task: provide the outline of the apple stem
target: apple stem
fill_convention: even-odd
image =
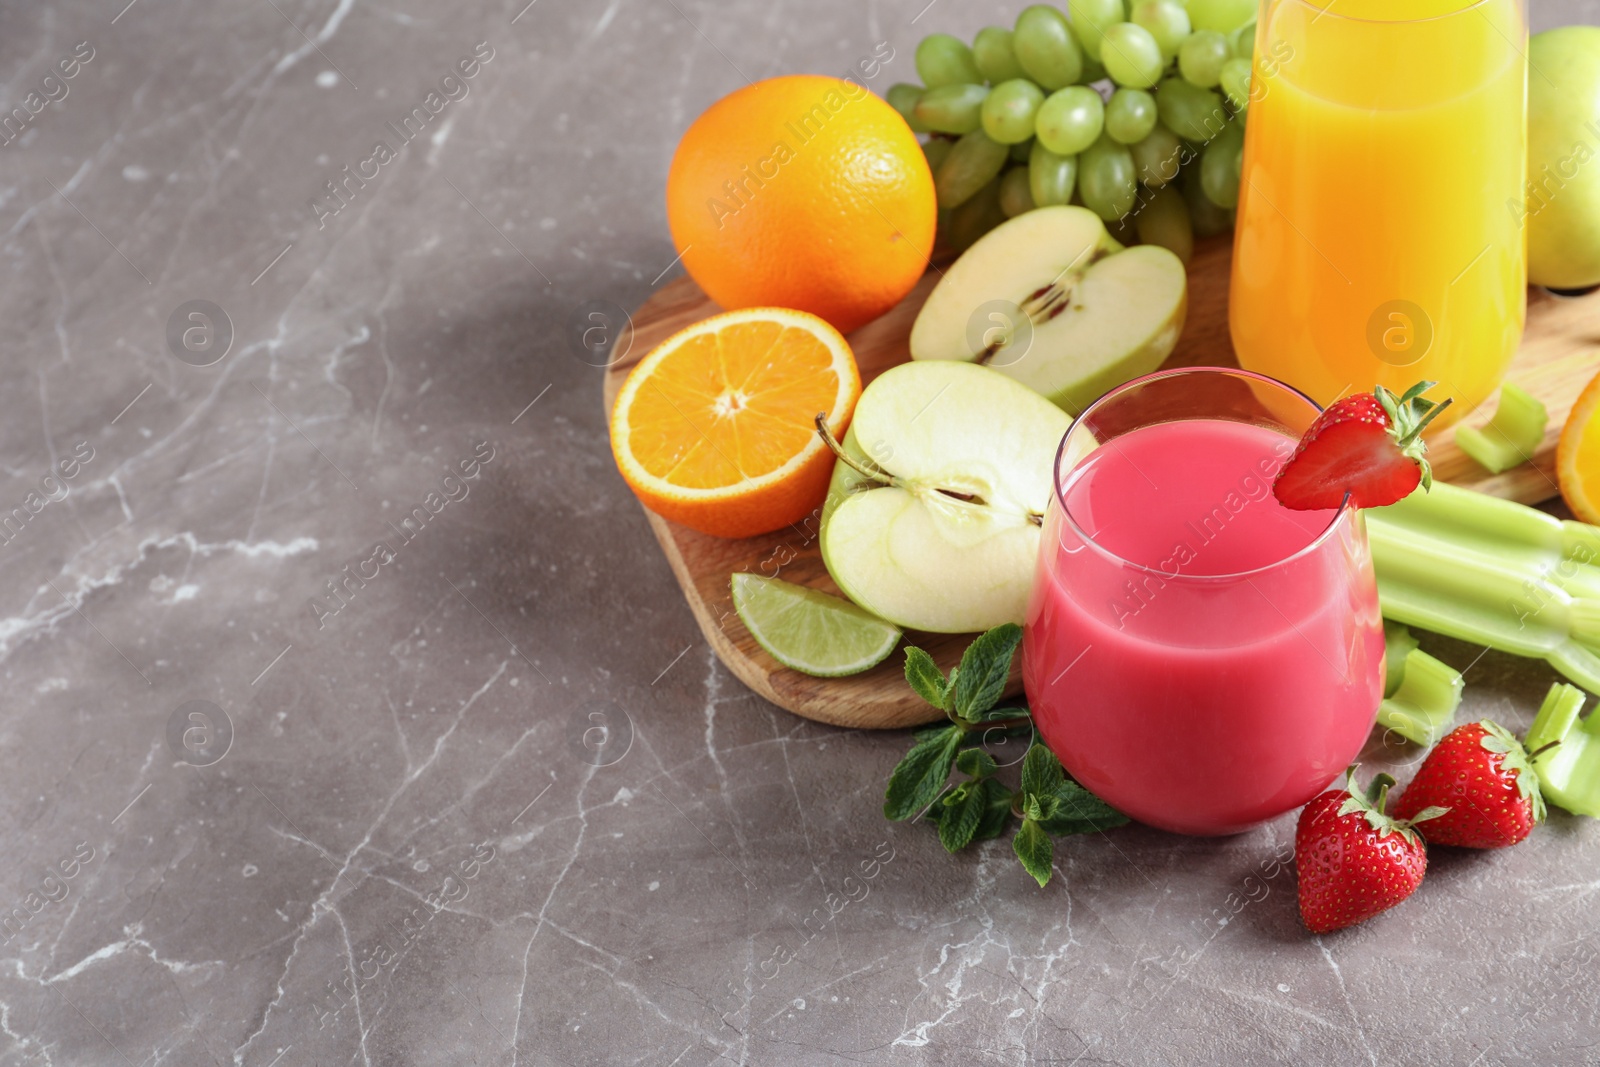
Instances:
[[[880,469],[871,469],[846,452],[828,426],[826,412],[819,412],[815,417],[815,424],[819,435],[827,446],[839,460],[864,477],[886,486],[895,486],[899,484],[895,477]]]

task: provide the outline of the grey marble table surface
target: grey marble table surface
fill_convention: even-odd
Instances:
[[[568,342],[573,318],[594,300],[632,308],[680,272],[665,225],[661,186],[675,140],[705,105],[749,79],[796,71],[843,72],[882,41],[894,51],[883,82],[913,79],[912,50],[921,34],[1011,20],[1016,8],[906,0],[715,3],[704,0],[10,0],[0,5],[0,106],[45,97],[24,128],[0,134],[0,513],[23,515],[0,533],[0,1066],[608,1064],[1590,1064],[1600,1061],[1600,828],[1559,814],[1527,844],[1497,855],[1438,852],[1422,893],[1389,917],[1322,939],[1302,931],[1286,855],[1293,816],[1229,840],[1189,840],[1137,827],[1067,842],[1047,890],[1029,881],[1002,841],[949,858],[926,829],[882,820],[882,785],[907,736],[826,729],[765,704],[722,668],[701,636],[607,448],[599,372]],[[1524,728],[1551,676],[1543,666],[1439,639],[1425,647],[1468,674],[1467,709]],[[1534,27],[1600,19],[1600,2],[1535,2]],[[433,92],[444,99],[409,144],[395,127]]]

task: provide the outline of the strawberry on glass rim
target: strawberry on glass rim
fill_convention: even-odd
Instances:
[[[1355,394],[1336,401],[1323,411],[1303,435],[1295,451],[1274,481],[1274,493],[1280,504],[1295,511],[1340,508],[1347,496],[1357,508],[1386,506],[1405,498],[1421,484],[1426,491],[1433,482],[1421,431],[1452,402],[1449,398],[1437,404],[1421,395],[1438,383],[1421,380],[1398,397],[1380,384],[1372,393]]]

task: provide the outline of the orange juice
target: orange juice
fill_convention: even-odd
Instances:
[[[1422,377],[1439,381],[1435,394],[1454,396],[1458,412],[1468,411],[1495,391],[1517,347],[1525,316],[1526,251],[1519,213],[1526,167],[1526,22],[1520,0],[1334,0],[1321,7],[1304,0],[1265,0],[1257,39],[1235,239],[1230,306],[1231,333],[1241,366],[1288,382],[1324,405],[1343,393],[1370,390],[1377,382],[1399,391]]]

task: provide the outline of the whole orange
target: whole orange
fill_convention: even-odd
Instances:
[[[933,177],[916,137],[895,109],[860,85],[832,77],[797,75],[767,79],[733,92],[708,108],[683,135],[672,161],[666,188],[667,215],[674,241],[689,274],[712,299],[727,309],[774,305],[807,311],[845,333],[885,313],[908,293],[926,268],[934,237],[936,206]]]

